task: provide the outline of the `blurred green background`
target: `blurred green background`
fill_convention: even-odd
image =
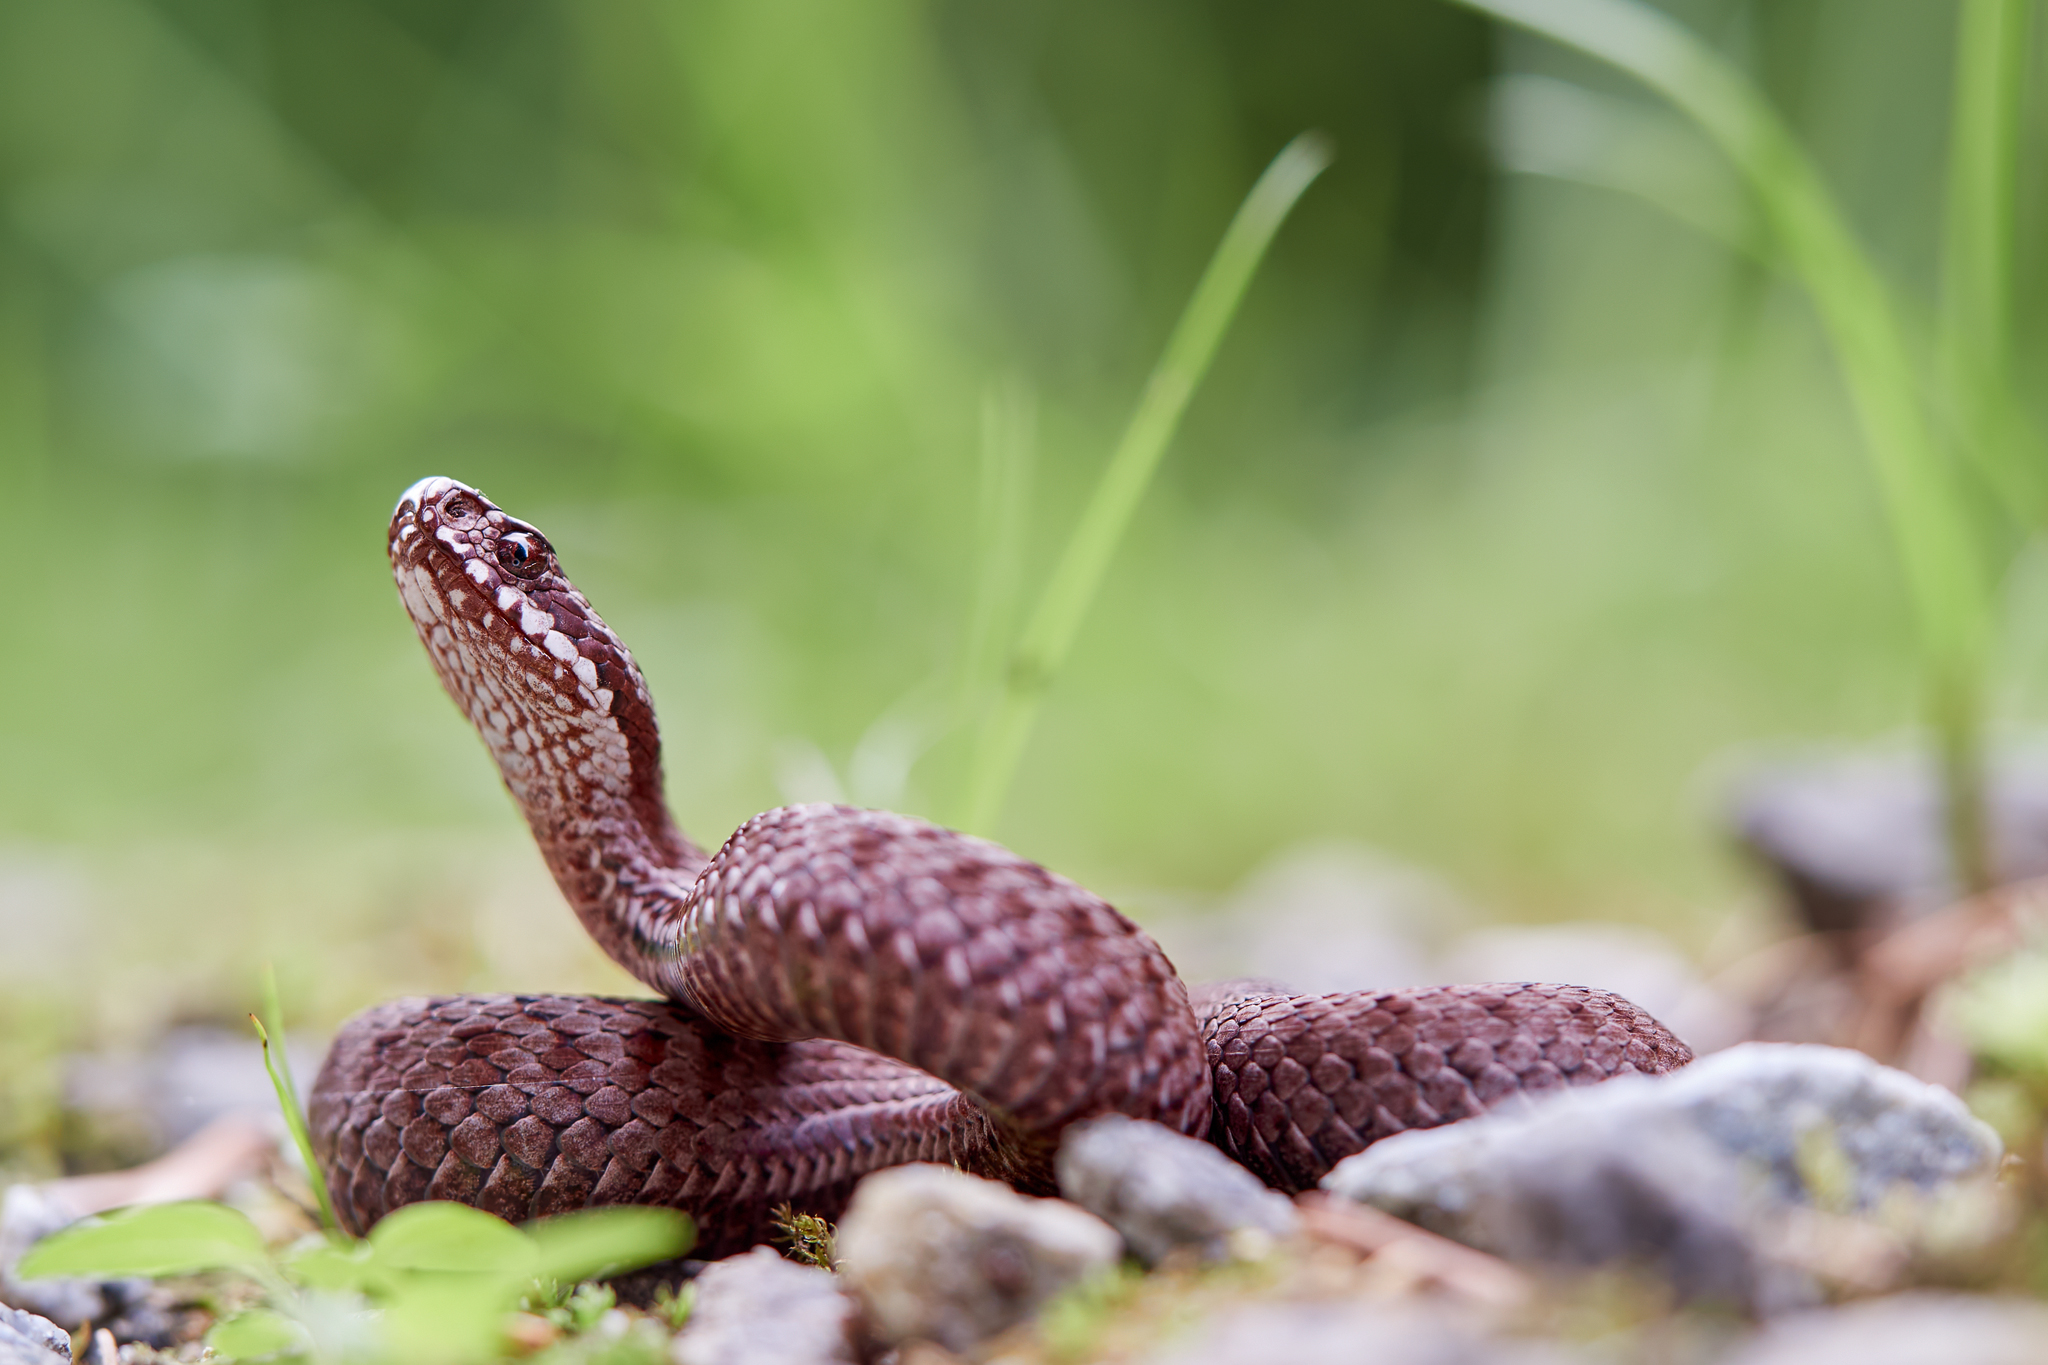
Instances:
[[[1661,106],[1606,72],[1435,0],[570,4],[551,0],[7,0],[0,4],[0,508],[9,621],[0,684],[0,954],[18,1040],[36,1000],[96,1036],[241,1006],[258,962],[276,959],[295,1007],[322,1021],[403,989],[621,987],[562,911],[479,745],[441,695],[390,588],[381,537],[397,491],[427,472],[459,476],[542,527],[650,674],[668,740],[670,791],[685,826],[710,842],[764,806],[831,795],[948,818],[965,775],[959,676],[975,581],[986,413],[1035,450],[1022,575],[1026,598],[1042,581],[1206,255],[1259,168],[1301,128],[1328,130],[1339,157],[1280,234],[1051,695],[995,835],[1136,910],[1200,903],[1296,842],[1344,837],[1434,869],[1495,916],[1652,923],[1699,951],[1752,889],[1715,824],[1720,777],[1760,745],[1887,736],[1917,714],[1909,621],[1840,384],[1804,300],[1758,255],[1746,202],[1714,154]],[[1700,0],[1666,6],[1753,71],[1806,142],[1882,265],[1924,311],[1935,273],[1955,11],[1931,0]],[[1998,700],[2006,724],[2041,714],[2048,561],[2022,555]],[[2039,111],[2029,111],[2018,312],[2041,292]]]

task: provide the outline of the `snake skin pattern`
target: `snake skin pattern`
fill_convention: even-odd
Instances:
[[[898,815],[833,806],[791,806],[754,817],[709,858],[676,829],[666,807],[653,702],[632,656],[563,574],[546,538],[459,482],[432,477],[406,491],[393,514],[388,547],[401,597],[442,682],[484,740],[566,898],[594,939],[661,1000],[471,995],[389,1002],[343,1025],[309,1104],[315,1149],[345,1224],[359,1234],[392,1209],[420,1199],[460,1199],[515,1221],[590,1205],[637,1202],[681,1207],[698,1218],[700,1255],[725,1255],[761,1241],[778,1204],[836,1219],[861,1175],[903,1161],[940,1161],[1044,1194],[1059,1133],[1078,1119],[1115,1111],[1208,1137],[1279,1189],[1307,1189],[1337,1161],[1390,1133],[1466,1118],[1509,1096],[1683,1066],[1691,1050],[1629,1001],[1589,988],[1519,983],[1298,997],[1256,982],[1204,991],[1197,1008],[1158,945],[1100,898],[997,845]]]

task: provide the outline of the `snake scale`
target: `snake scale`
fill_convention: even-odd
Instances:
[[[720,1256],[761,1242],[780,1203],[835,1219],[862,1175],[890,1164],[934,1160],[1046,1194],[1061,1129],[1091,1115],[1118,1111],[1210,1139],[1277,1189],[1307,1189],[1338,1160],[1389,1134],[1472,1116],[1508,1096],[1683,1066],[1691,1050],[1645,1012],[1616,995],[1578,986],[1514,983],[1300,996],[1254,982],[1190,993],[1156,943],[1099,897],[1000,846],[896,814],[825,805],[790,806],[754,817],[709,856],[677,830],[664,799],[660,743],[648,689],[630,654],[565,575],[546,537],[455,480],[429,477],[403,494],[390,521],[389,554],[401,597],[442,682],[484,740],[561,890],[593,938],[658,999],[460,994],[389,1002],[356,1015],[340,1031],[310,1097],[313,1142],[343,1222],[359,1234],[393,1208],[422,1199],[459,1199],[515,1221],[586,1206],[635,1202],[680,1207],[697,1217],[700,1255]]]

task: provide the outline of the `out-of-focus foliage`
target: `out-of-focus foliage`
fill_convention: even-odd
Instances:
[[[1278,237],[1043,712],[998,834],[1103,890],[1221,886],[1288,842],[1341,834],[1437,865],[1506,912],[1608,914],[1696,926],[1729,885],[1702,800],[1719,755],[1756,740],[1877,735],[1914,716],[1909,624],[1840,385],[1805,303],[1760,261],[1746,202],[1705,144],[1617,77],[1439,0],[870,6],[23,0],[0,9],[0,526],[8,543],[11,667],[0,671],[0,929],[22,960],[72,972],[116,1024],[220,1007],[275,957],[291,998],[323,1018],[400,988],[615,983],[561,916],[479,749],[437,691],[388,586],[380,539],[396,491],[429,471],[461,476],[541,525],[649,671],[670,742],[669,783],[685,823],[709,840],[767,804],[831,795],[945,815],[958,800],[968,746],[951,710],[973,597],[984,403],[1028,415],[1032,502],[1022,514],[1022,593],[1040,584],[1204,258],[1257,170],[1300,128],[1327,129],[1339,158]],[[1667,8],[1761,80],[1909,304],[1932,308],[1954,13],[1921,0],[1676,0]],[[2048,567],[2022,557],[2004,713],[2029,715]],[[2018,317],[2039,314],[2038,179],[2022,181]]]
[[[584,1210],[515,1228],[492,1215],[459,1204],[432,1201],[409,1205],[381,1221],[363,1240],[317,1235],[274,1256],[250,1219],[222,1203],[188,1202],[140,1207],[70,1226],[40,1241],[21,1261],[18,1274],[29,1279],[53,1276],[168,1276],[216,1270],[248,1278],[262,1289],[266,1303],[219,1322],[206,1341],[223,1359],[255,1359],[286,1353],[297,1359],[461,1362],[502,1356],[508,1318],[518,1303],[562,1298],[562,1326],[587,1330],[613,1303],[612,1294],[559,1293],[559,1286],[676,1257],[689,1249],[695,1233],[687,1217],[670,1209],[623,1207]]]

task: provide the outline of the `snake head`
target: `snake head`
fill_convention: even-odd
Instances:
[[[511,582],[529,591],[568,588],[547,538],[535,527],[511,517],[476,490],[443,476],[431,476],[416,483],[400,497],[390,523],[389,548],[395,570],[430,562],[436,548],[452,557],[454,566],[481,591],[497,596],[495,590]]]
[[[521,682],[512,695],[554,694],[549,707],[594,721],[619,714],[615,703],[647,705],[645,685],[624,646],[565,575],[546,537],[537,528],[510,516],[473,487],[437,475],[416,483],[400,497],[390,523],[389,551],[400,596],[444,684],[497,750],[500,738],[510,743],[505,686]]]

